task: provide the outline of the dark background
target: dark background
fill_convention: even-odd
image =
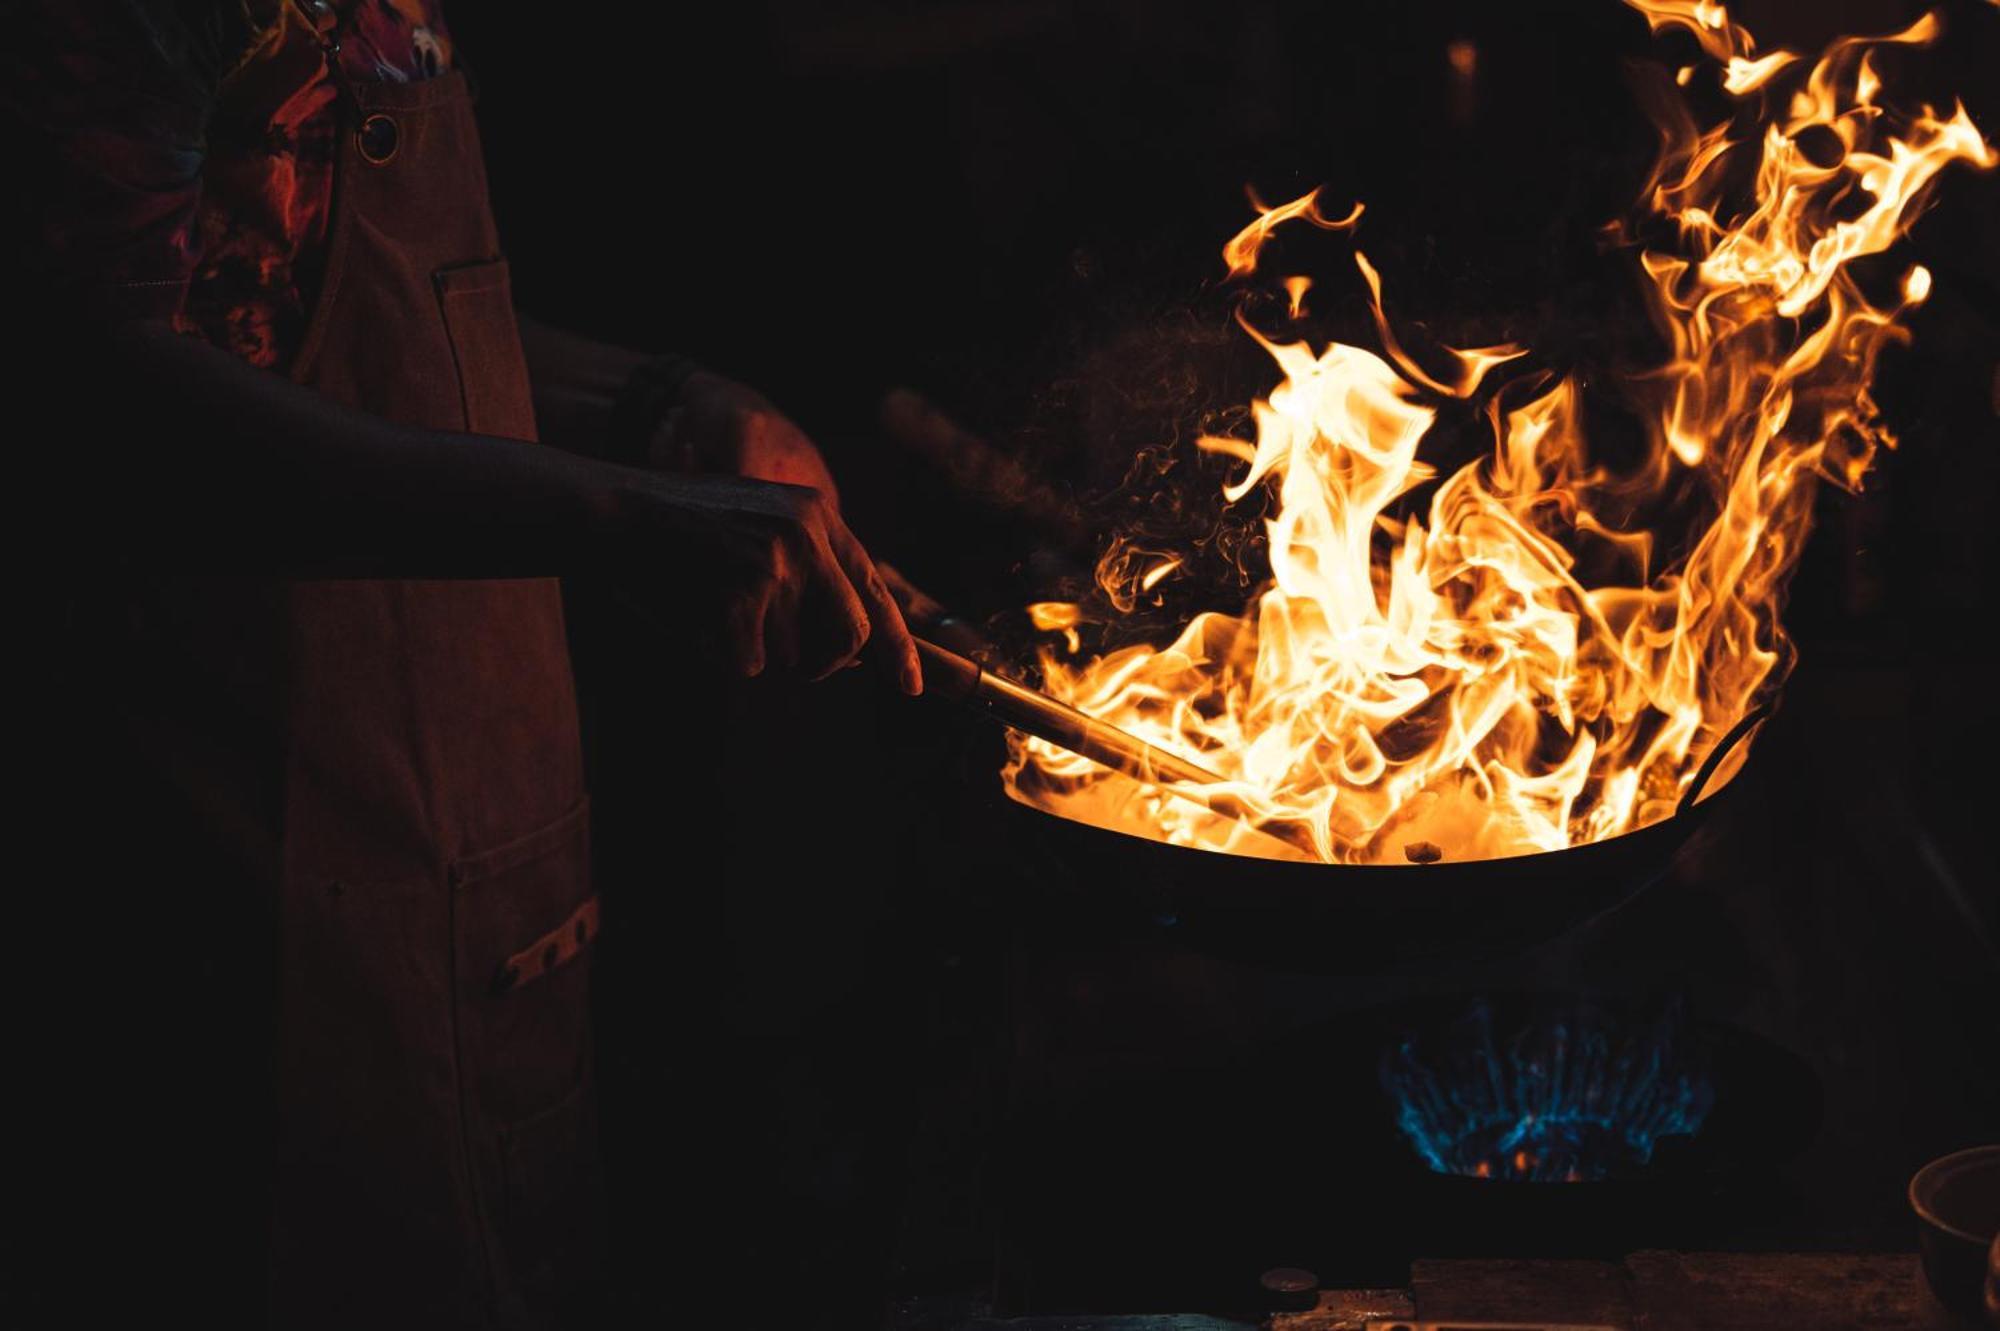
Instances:
[[[994,802],[997,737],[938,706],[898,699],[861,671],[813,688],[719,681],[694,627],[636,622],[587,582],[568,587],[588,734],[607,925],[596,973],[616,1295],[633,1324],[864,1326],[947,1327],[976,1312],[1242,1310],[1262,1268],[1300,1262],[1331,1284],[1398,1284],[1414,1256],[1615,1255],[1641,1247],[1906,1251],[1914,1242],[1902,1188],[1924,1160],[2000,1135],[2000,894],[1995,893],[1992,665],[2000,344],[2000,174],[1953,169],[1890,273],[1920,258],[1936,282],[1877,390],[1903,441],[1857,497],[1828,491],[1788,611],[1801,662],[1719,819],[1654,889],[1615,915],[1523,957],[1385,976],[1366,973],[1367,938],[1325,939],[1357,966],[1331,979],[1212,959],[1158,919],[1106,909]],[[1321,184],[1333,209],[1367,201],[1361,244],[1387,277],[1396,316],[1462,345],[1520,337],[1548,367],[1610,375],[1646,351],[1629,257],[1603,253],[1596,229],[1627,206],[1653,150],[1631,67],[1691,58],[1618,3],[807,3],[556,8],[446,3],[477,84],[496,206],[523,308],[600,337],[688,353],[764,389],[823,442],[868,544],[1009,643],[1022,639],[1021,604],[1070,590],[1102,531],[1212,500],[1219,478],[1183,465],[1164,490],[1120,484],[1139,450],[1233,424],[1272,370],[1232,323],[1218,248],[1247,219],[1246,183],[1274,203]],[[77,741],[106,702],[30,634],[19,652],[45,673],[19,695],[29,800],[15,873],[16,1099],[54,1121],[16,1135],[15,1152],[59,1201],[23,1203],[23,1229],[60,1215],[61,1262],[21,1282],[59,1306],[111,1295],[230,1318],[259,1282],[233,1255],[262,1249],[227,1186],[163,1194],[150,1181],[202,1176],[204,1160],[143,1160],[188,1122],[224,1136],[251,1121],[262,1069],[181,1064],[187,975],[231,970],[227,934],[160,957],[147,922],[218,904],[217,886],[105,868],[172,857],[133,839],[100,756]],[[1767,1096],[1797,1120],[1738,1187],[1634,1207],[1592,1200],[1524,1216],[1441,1201],[1382,1132],[1370,1016],[1389,1004],[1527,989],[1683,998],[1697,1018],[1769,1043],[1811,1094]],[[913,386],[1044,479],[1063,513],[1004,516],[963,500],[877,428],[882,393]],[[1940,44],[1885,64],[1896,99],[1963,97],[1989,140],[2000,140],[2000,6],[1953,0]],[[1922,10],[1895,0],[1745,0],[1731,9],[1769,46],[1902,27]],[[1307,232],[1284,256],[1316,273],[1313,333],[1373,345],[1344,244]],[[90,562],[88,521],[28,534],[22,583]],[[61,418],[15,423],[25,454],[80,447]],[[1478,76],[1455,83],[1444,51],[1473,42]]]
[[[1803,660],[1728,822],[1660,888],[1611,922],[1508,970],[1327,983],[1220,968],[1137,931],[1087,929],[1022,907],[1033,873],[977,788],[991,739],[854,675],[813,691],[720,685],[696,662],[691,632],[625,621],[586,585],[571,589],[612,920],[601,969],[606,1128],[626,1297],[643,1309],[721,1295],[759,1320],[863,1324],[889,1290],[914,1326],[928,1299],[1012,1311],[1224,1305],[1247,1267],[1305,1260],[1329,1280],[1396,1277],[1342,1258],[1337,1223],[1240,1252],[1248,1216],[1363,1187],[1308,1130],[1269,1144],[1284,1166],[1238,1174],[1199,1163],[1258,1127],[1269,1065],[1215,1071],[1215,1051],[1242,1052],[1399,995],[1505,985],[1679,988],[1704,1016],[1759,1031],[1814,1069],[1825,1110],[1753,1205],[1717,1207],[1643,1241],[1760,1248],[1907,1248],[1901,1184],[1929,1156],[2000,1135],[1989,673],[2000,282],[1995,180],[1954,168],[1912,247],[1938,279],[1879,393],[1906,440],[1859,497],[1829,495],[1791,607]],[[964,505],[874,427],[882,391],[912,385],[1099,515],[1134,451],[1270,386],[1261,358],[1231,331],[1218,247],[1246,218],[1245,183],[1274,203],[1321,183],[1333,208],[1368,202],[1360,242],[1387,276],[1398,315],[1463,341],[1525,337],[1550,364],[1587,366],[1633,344],[1632,272],[1593,238],[1629,202],[1654,144],[1629,88],[1629,62],[1689,57],[1620,4],[995,3],[633,6],[583,16],[462,5],[449,16],[478,83],[496,204],[524,309],[601,337],[691,354],[764,389],[824,442],[864,540],[952,603],[1008,633],[1010,611],[1061,582],[1042,530]],[[1960,2],[1941,45],[1897,64],[1896,97],[1963,95],[1989,139],[2000,138],[2000,9]],[[1127,1166],[1034,1173],[1043,1208],[1000,1199],[992,1162],[1036,1137],[1019,1123],[1023,1104],[1116,1105],[1126,1124],[1062,1150]],[[1764,1],[1733,8],[1768,47],[1903,26],[1917,5]],[[1313,303],[1322,331],[1368,343],[1361,292],[1333,247]],[[1176,1110],[1189,1087],[1221,1084],[1231,1109]],[[1455,85],[1444,48],[1474,42],[1477,78]],[[1324,1082],[1372,1096],[1372,1067],[1325,1071]],[[1558,1227],[1546,1256],[1581,1241]]]
[[[889,1289],[912,1324],[932,1302],[997,1297],[1001,1311],[1227,1306],[1246,1269],[1302,1259],[1330,1280],[1395,1279],[1394,1260],[1341,1264],[1341,1226],[1260,1227],[1246,1218],[1369,1186],[1306,1130],[1270,1143],[1285,1167],[1238,1174],[1202,1163],[1270,1122],[1253,1110],[1266,1041],[1404,994],[1509,986],[1681,989],[1704,1015],[1760,1031],[1813,1066],[1826,1110],[1754,1205],[1719,1206],[1641,1241],[1756,1248],[1908,1247],[1900,1185],[1924,1158],[2000,1133],[1987,702],[1975,643],[1993,608],[1994,369],[2000,341],[1994,180],[1954,169],[1914,247],[1938,278],[1912,350],[1885,366],[1880,397],[1907,439],[1860,497],[1829,496],[1791,608],[1804,659],[1727,825],[1650,897],[1582,937],[1497,972],[1325,983],[1223,969],[1145,936],[1023,911],[1033,873],[976,791],[984,736],[852,677],[816,691],[722,687],[691,663],[688,635],[623,621],[581,586],[572,595],[596,767],[602,868],[618,917],[601,969],[606,1128],[625,1291],[638,1307],[721,1294],[749,1317],[861,1321]],[[1245,183],[1273,202],[1325,183],[1332,208],[1367,200],[1361,243],[1387,275],[1400,315],[1469,341],[1521,335],[1559,366],[1632,341],[1631,271],[1600,255],[1593,231],[1628,204],[1654,144],[1629,88],[1628,62],[1688,56],[1618,4],[1219,5],[991,3],[645,8],[595,23],[524,22],[487,8],[452,15],[480,85],[493,188],[524,309],[603,337],[689,353],[765,389],[824,442],[872,548],[972,615],[1002,614],[1052,587],[1036,529],[967,508],[874,429],[881,392],[912,385],[1087,506],[1115,486],[1136,449],[1269,386],[1230,328],[1217,249],[1246,218]],[[1899,95],[1962,96],[1993,138],[2000,10],[1959,4],[1941,46],[1903,64]],[[1917,6],[1760,4],[1737,11],[1767,45],[1902,26]],[[1312,299],[1325,328],[1367,342],[1359,286],[1331,269]],[[1024,1104],[1117,1126],[1040,1148]],[[1103,1166],[1036,1171],[1027,1204],[991,1176],[1027,1152]],[[1444,47],[1476,43],[1477,80],[1454,86]],[[1231,1109],[1171,1109],[1218,1082]],[[1324,1073],[1369,1097],[1372,1067]],[[1557,1226],[1545,1256],[1583,1242]]]

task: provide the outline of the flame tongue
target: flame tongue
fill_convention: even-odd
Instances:
[[[1861,291],[1850,261],[1886,250],[1914,220],[1927,185],[1951,161],[1996,162],[1964,110],[1897,115],[1878,102],[1877,48],[1932,40],[1933,19],[1884,39],[1842,39],[1806,71],[1791,52],[1763,53],[1717,3],[1629,0],[1655,26],[1691,31],[1733,95],[1758,98],[1767,111],[1750,135],[1673,116],[1642,202],[1651,220],[1671,224],[1679,243],[1638,254],[1671,359],[1632,387],[1651,446],[1643,464],[1617,473],[1592,461],[1575,381],[1520,378],[1489,392],[1491,454],[1442,478],[1420,455],[1444,399],[1470,397],[1521,348],[1431,349],[1421,362],[1396,339],[1375,269],[1357,252],[1386,358],[1356,346],[1275,342],[1243,320],[1283,377],[1252,409],[1256,440],[1203,439],[1246,465],[1224,500],[1275,487],[1268,582],[1241,615],[1198,614],[1166,648],[1132,646],[1080,665],[1044,652],[1045,688],[1074,706],[1225,775],[1236,800],[1332,862],[1482,858],[1549,850],[1618,835],[1667,816],[1718,739],[1782,678],[1791,661],[1778,604],[1801,547],[1819,479],[1857,484],[1878,446],[1893,443],[1869,393],[1879,350],[1904,335],[1895,319],[1929,291],[1929,273],[1912,268],[1895,303],[1880,306]],[[1267,855],[1272,844],[1224,818],[1018,736],[1006,777],[1014,796],[1071,817],[1212,849]],[[1249,273],[1274,227],[1300,217],[1325,230],[1353,228],[1362,210],[1332,219],[1314,194],[1259,214],[1223,251],[1233,276]],[[1100,568],[1111,602],[1129,610],[1130,557],[1120,545]],[[1036,622],[1074,638],[1081,611],[1043,604]],[[1422,516],[1398,517],[1404,495],[1435,483]],[[1175,565],[1160,557],[1144,573],[1146,591]]]

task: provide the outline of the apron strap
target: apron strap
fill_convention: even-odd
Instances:
[[[332,0],[292,0],[292,6],[315,36],[326,67],[335,85],[337,93],[350,111],[359,107],[354,88],[341,60],[343,16]]]

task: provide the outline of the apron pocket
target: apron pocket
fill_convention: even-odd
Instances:
[[[529,379],[512,302],[508,264],[503,258],[442,268],[433,275],[440,308],[458,374],[467,431],[530,441],[537,438]]]
[[[474,1193],[501,1262],[498,1274],[501,1305],[525,1309],[527,1325],[565,1325],[574,1304],[591,1286],[601,1204],[590,1073],[589,972],[598,915],[588,878],[588,802],[580,799],[566,814],[541,828],[451,865],[456,955],[456,1006],[462,1114],[471,1157]]]
[[[589,1068],[589,964],[598,921],[596,901],[588,885],[588,801],[581,801],[552,823],[488,851],[456,860],[452,866],[459,1055],[468,1123],[494,1129],[531,1118],[564,1101],[586,1082]]]

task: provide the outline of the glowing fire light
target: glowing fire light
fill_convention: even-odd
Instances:
[[[1364,208],[1358,201],[1347,217],[1336,219],[1328,217],[1317,208],[1319,191],[1316,189],[1291,202],[1274,208],[1265,206],[1252,191],[1248,198],[1259,215],[1257,220],[1233,237],[1223,249],[1223,256],[1232,277],[1247,276],[1254,272],[1261,248],[1276,227],[1286,221],[1302,218],[1327,231],[1351,230],[1361,218]]]
[[[1875,304],[1850,272],[1851,260],[1887,250],[1915,220],[1932,179],[1950,162],[1996,163],[1962,106],[1904,114],[1881,103],[1880,47],[1929,43],[1939,30],[1931,17],[1887,38],[1842,38],[1810,65],[1789,51],[1758,52],[1751,35],[1709,0],[1628,0],[1655,27],[1691,32],[1729,94],[1762,107],[1754,133],[1672,114],[1640,207],[1678,232],[1677,243],[1637,253],[1670,358],[1631,390],[1650,446],[1641,465],[1616,472],[1592,457],[1575,379],[1501,375],[1483,399],[1492,452],[1445,477],[1420,455],[1443,398],[1470,398],[1522,348],[1424,349],[1436,375],[1403,347],[1383,307],[1381,275],[1357,251],[1382,350],[1276,342],[1242,319],[1283,377],[1251,410],[1256,439],[1207,438],[1201,446],[1244,462],[1226,502],[1274,487],[1269,580],[1240,615],[1199,613],[1167,647],[1132,646],[1081,663],[1043,652],[1044,686],[1056,696],[1224,776],[1236,803],[1334,862],[1421,863],[1548,851],[1619,835],[1668,816],[1717,740],[1784,679],[1792,656],[1778,613],[1821,480],[1857,485],[1878,447],[1894,442],[1869,393],[1880,349],[1906,336],[1896,319],[1929,293],[1931,274],[1912,267],[1894,304]],[[1017,737],[1005,778],[1014,797],[1072,818],[1196,847],[1263,855],[1302,854],[1252,828],[1039,741]],[[1232,277],[1251,275],[1274,228],[1296,218],[1326,230],[1353,230],[1363,208],[1333,219],[1314,193],[1259,213],[1222,251]],[[1135,549],[1118,539],[1098,571],[1114,609],[1132,611]],[[1034,619],[1077,652],[1079,613],[1042,604]],[[1172,552],[1147,552],[1150,592]],[[1425,510],[1392,504],[1433,484]]]

